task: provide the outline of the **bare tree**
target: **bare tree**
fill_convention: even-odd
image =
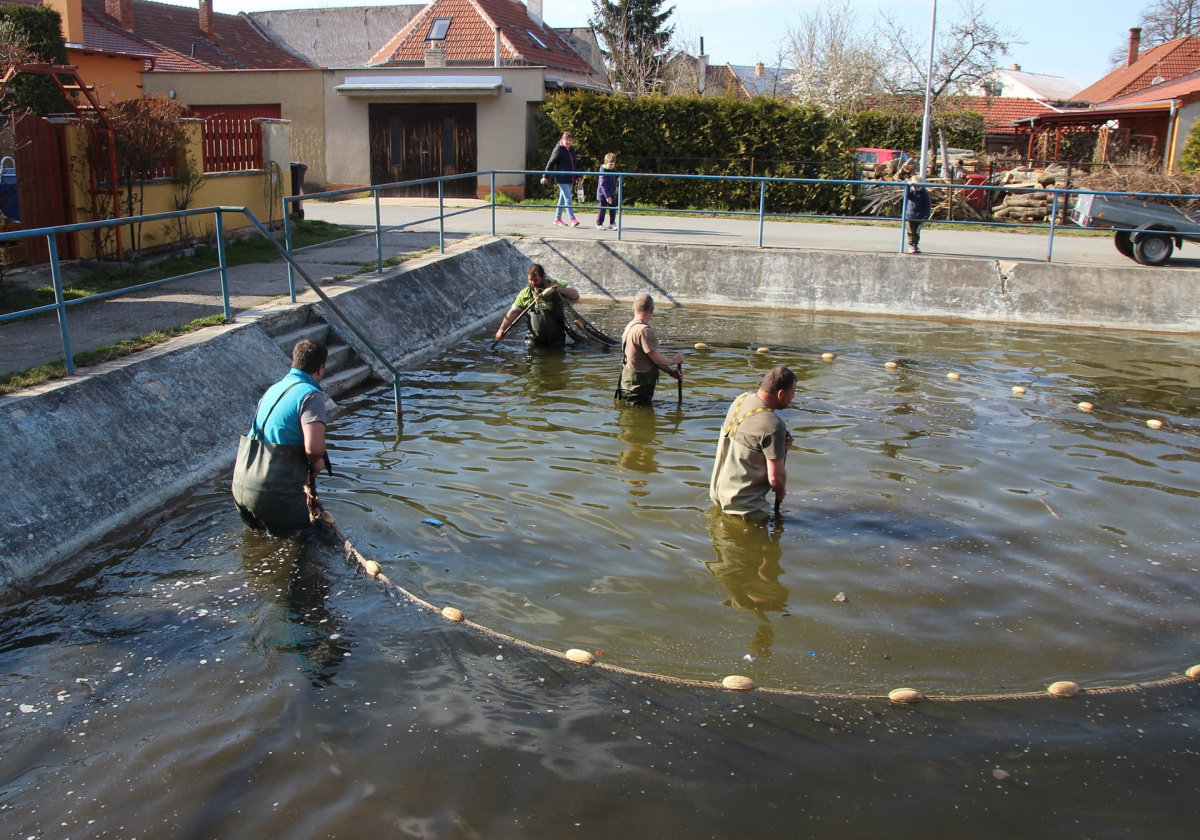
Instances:
[[[1140,44],[1141,50],[1146,50],[1191,34],[1200,34],[1200,0],[1155,0],[1140,13],[1137,24],[1142,29]],[[1128,41],[1123,39],[1121,44],[1113,49],[1108,56],[1109,61],[1113,68],[1122,66],[1126,63],[1128,55]]]
[[[962,0],[959,6],[959,17],[948,26],[939,26],[930,85],[931,98],[935,101],[943,95],[967,95],[982,84],[995,70],[1001,58],[1016,41],[1014,31],[987,18],[985,3],[980,0]],[[905,96],[923,96],[925,91],[929,49],[928,40],[913,33],[891,13],[886,13],[880,25],[878,33],[888,52],[888,64],[880,79],[881,86],[889,93]]]
[[[841,4],[830,1],[802,16],[795,26],[789,27],[781,47],[783,59],[795,69],[787,78],[793,96],[798,102],[816,104],[829,110],[858,110],[867,106],[870,97],[878,91],[878,81],[885,69],[886,53],[878,47],[870,29],[861,25],[848,0],[842,0]]]

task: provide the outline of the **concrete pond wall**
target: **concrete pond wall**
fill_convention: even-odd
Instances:
[[[602,240],[472,239],[445,254],[407,262],[382,279],[363,279],[327,288],[337,306],[387,359],[401,369],[414,367],[460,337],[497,321],[523,283],[529,262],[541,262],[551,276],[578,286],[585,301],[628,301],[641,290],[653,294],[659,305],[741,307],[965,319],[1033,325],[1061,325],[1176,332],[1200,332],[1199,278],[1191,271],[1055,265],[893,255],[668,246]],[[235,323],[194,333],[133,357],[82,371],[79,376],[0,399],[5,430],[0,478],[8,499],[6,516],[0,523],[0,588],[31,577],[149,513],[194,486],[228,472],[261,392],[286,372],[289,361],[271,339],[270,322],[298,306],[325,306],[303,301],[277,304],[239,315]]]

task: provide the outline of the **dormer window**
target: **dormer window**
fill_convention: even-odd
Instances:
[[[433,21],[425,40],[430,41],[437,41],[444,40],[447,36],[448,30],[453,18],[438,18]]]

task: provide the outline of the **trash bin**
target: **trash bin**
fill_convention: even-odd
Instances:
[[[17,191],[17,181],[15,163],[11,157],[5,156],[0,162],[0,213],[9,220],[20,221],[20,214]]]
[[[303,194],[303,184],[304,176],[307,170],[307,165],[301,162],[290,161],[291,177],[291,196],[299,196]],[[297,201],[292,204],[293,211],[300,220],[304,218],[303,206],[301,201]]]

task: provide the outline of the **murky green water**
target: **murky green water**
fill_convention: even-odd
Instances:
[[[338,475],[322,491],[350,538],[400,583],[500,630],[556,649],[585,646],[618,665],[709,679],[739,671],[770,687],[878,694],[903,683],[946,695],[1039,689],[1058,677],[1096,686],[1166,676],[1200,660],[1196,645],[1197,345],[1192,339],[920,323],[664,311],[655,319],[667,347],[712,343],[709,353],[688,352],[682,405],[667,381],[653,410],[621,411],[610,402],[617,360],[590,350],[530,356],[517,341],[490,355],[486,336],[450,349],[406,390],[408,418],[397,440],[388,388],[364,395],[330,426]],[[0,824],[8,837],[629,837],[926,836],[1191,836],[1200,808],[1194,781],[1199,692],[1195,684],[1065,700],[927,703],[915,707],[697,690],[611,675],[512,649],[407,605],[356,572],[335,548],[264,540],[241,527],[224,479],[75,559],[30,594],[0,606]],[[709,513],[706,489],[716,431],[729,400],[781,360],[801,374],[783,523],[749,531]],[[622,309],[583,310],[611,333],[620,332]],[[765,357],[745,350],[760,345],[795,348]]]
[[[1061,677],[1096,686],[1160,677],[1191,663],[1197,626],[1200,471],[1200,370],[1194,342],[1163,338],[838,319],[803,321],[752,314],[721,316],[668,310],[657,318],[665,345],[687,348],[703,340],[711,349],[688,354],[682,402],[673,381],[663,381],[655,409],[618,409],[611,398],[617,360],[598,351],[529,352],[517,341],[490,355],[483,339],[450,349],[409,400],[410,417],[399,442],[386,422],[390,395],[383,394],[333,429],[334,445],[346,452],[347,478],[330,497],[349,533],[394,579],[436,603],[458,606],[479,622],[554,649],[584,647],[626,667],[703,680],[744,672],[763,685],[821,692],[884,693],[902,683],[948,694],[1036,690]],[[801,377],[794,410],[783,412],[797,442],[788,459],[789,489],[782,522],[755,528],[710,511],[707,491],[716,435],[730,401],[782,361]],[[626,317],[621,309],[593,310],[592,318],[617,335]],[[1089,415],[1075,407],[1083,399],[1098,407]],[[1165,421],[1158,431],[1145,427],[1149,416]],[[746,348],[784,348],[763,356]]]

